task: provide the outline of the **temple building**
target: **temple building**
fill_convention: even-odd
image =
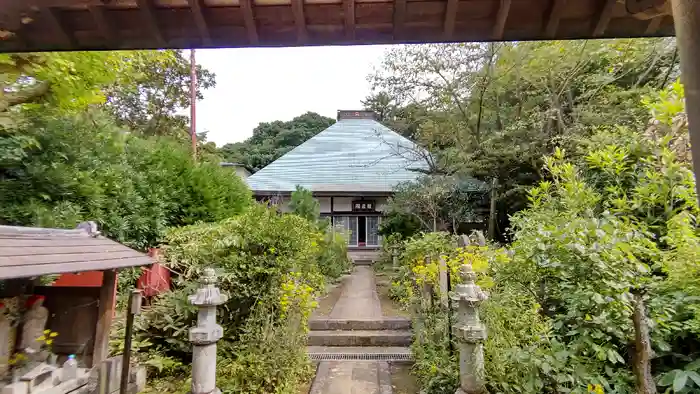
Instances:
[[[287,211],[291,193],[299,186],[311,191],[319,203],[322,216],[331,218],[334,228],[345,230],[348,235],[348,247],[354,260],[372,260],[382,241],[378,231],[383,212],[395,186],[402,182],[416,180],[427,167],[422,150],[414,143],[379,123],[372,111],[342,111],[338,112],[337,122],[249,177],[247,181],[256,199],[270,201]]]

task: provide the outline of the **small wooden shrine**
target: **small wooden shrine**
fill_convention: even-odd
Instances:
[[[87,385],[91,367],[99,365],[108,358],[109,333],[115,313],[116,273],[121,268],[149,265],[153,262],[148,256],[101,236],[93,222],[83,222],[75,230],[0,226],[0,339],[0,393],[68,393]],[[97,270],[102,274],[102,286],[51,286],[56,274],[90,272],[93,276]],[[72,354],[78,366],[77,372],[64,370],[61,366]]]

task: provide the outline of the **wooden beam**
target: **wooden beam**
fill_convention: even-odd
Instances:
[[[148,29],[150,33],[155,39],[158,45],[164,47],[165,45],[165,41],[161,32],[157,25],[157,21],[155,17],[155,10],[153,5],[150,0],[136,0],[142,17],[142,21]]]
[[[552,4],[547,20],[545,27],[545,36],[548,38],[554,38],[556,34],[559,24],[561,17],[566,7],[568,0],[553,0]]]
[[[92,366],[96,366],[100,364],[108,357],[109,349],[108,345],[110,330],[113,321],[116,295],[117,277],[116,270],[105,270],[103,273],[102,287],[100,289],[98,312],[94,346],[92,361]]]
[[[343,0],[344,14],[345,33],[346,39],[353,41],[355,40],[355,0]]]
[[[253,5],[252,0],[240,0],[240,5],[243,15],[245,25],[248,37],[249,43],[253,45],[258,45],[259,41],[256,24],[254,16]]]
[[[618,0],[604,0],[604,1],[596,19],[597,21],[594,27],[592,35],[595,37],[599,37],[604,34],[611,19],[614,8]]]
[[[291,4],[292,10],[294,17],[297,34],[297,43],[302,44],[308,42],[308,32],[306,26],[306,22],[304,12],[304,0],[291,0]]]
[[[105,10],[103,6],[89,6],[88,9],[95,23],[97,28],[100,33],[107,41],[111,43],[115,41],[115,36],[110,24],[105,14]]]
[[[407,0],[394,0],[394,8],[393,25],[394,39],[401,39],[404,34],[404,27],[406,16]]]
[[[649,22],[645,31],[645,35],[652,35],[656,33],[660,26],[662,21],[665,16],[658,16],[656,17],[651,19]]]
[[[448,40],[452,39],[454,32],[457,12],[459,4],[459,0],[448,0],[447,2],[444,19],[443,30],[443,39]]]
[[[58,11],[52,8],[41,8],[41,14],[43,15],[50,26],[51,29],[68,48],[73,48],[77,46],[75,39],[70,35],[64,27],[59,18]]]
[[[493,40],[499,40],[503,39],[503,36],[512,1],[510,0],[501,0],[500,4],[496,18],[496,22],[493,29],[492,36]]]
[[[196,25],[198,29],[204,45],[212,46],[211,37],[206,21],[202,12],[201,4],[200,0],[188,0],[189,5]]]

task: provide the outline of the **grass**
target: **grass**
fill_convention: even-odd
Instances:
[[[375,272],[375,280],[383,316],[392,317],[410,317],[409,312],[402,309],[399,304],[389,297],[389,293],[391,286],[391,277],[386,273],[381,271]]]

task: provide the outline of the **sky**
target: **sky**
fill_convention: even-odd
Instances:
[[[216,74],[216,87],[203,91],[204,99],[197,102],[196,128],[198,133],[208,131],[207,140],[213,141],[219,146],[232,142],[240,142],[251,136],[254,128],[261,122],[280,120],[287,121],[308,111],[334,118],[338,109],[362,109],[361,102],[371,91],[367,77],[380,62],[387,46],[353,46],[347,47],[262,48],[197,50],[196,55],[197,63]]]

